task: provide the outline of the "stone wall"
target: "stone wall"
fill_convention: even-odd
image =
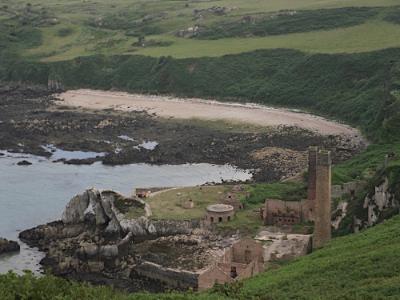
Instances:
[[[267,199],[265,203],[263,214],[264,224],[267,225],[293,225],[302,222],[306,221],[313,220],[313,201],[306,200],[298,201],[288,201],[273,199]]]
[[[231,277],[228,272],[226,272],[222,269],[216,264],[199,274],[198,281],[198,290],[205,290],[213,287],[216,283],[220,284],[229,283],[233,281]]]
[[[234,244],[230,250],[232,256],[229,260],[239,263],[249,264],[251,261],[255,260],[263,263],[263,248],[261,243],[257,242],[252,239],[243,239],[238,242]]]
[[[156,280],[170,287],[186,290],[186,289],[198,289],[199,273],[169,268],[165,268],[157,264],[150,262],[145,261],[135,267],[135,271],[138,275]]]

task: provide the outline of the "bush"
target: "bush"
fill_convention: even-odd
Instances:
[[[224,22],[211,25],[209,28],[203,28],[196,37],[202,39],[217,39],[229,37],[266,36],[302,32],[307,32],[317,30],[326,30],[357,25],[365,22],[377,14],[379,10],[378,8],[357,7],[349,7],[347,8],[328,9],[304,11],[283,11],[279,13],[262,17],[256,17],[252,18],[248,21],[243,20],[239,20],[232,22]]]
[[[61,37],[65,37],[71,35],[73,33],[73,29],[68,27],[64,27],[66,28],[60,28],[57,33],[58,36]]]

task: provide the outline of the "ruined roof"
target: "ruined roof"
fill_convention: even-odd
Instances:
[[[233,210],[235,208],[231,205],[223,204],[215,204],[207,206],[207,211],[212,212],[219,212],[217,213],[224,212],[229,212]]]

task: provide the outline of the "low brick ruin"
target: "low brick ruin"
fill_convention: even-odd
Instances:
[[[206,265],[201,268],[196,268],[196,266],[186,266],[183,269],[179,262],[183,259],[183,254],[178,257],[174,267],[150,261],[144,261],[136,266],[135,272],[141,276],[147,277],[152,280],[157,280],[173,288],[184,289],[204,290],[213,287],[216,283],[221,284],[232,282],[254,276],[264,270],[264,260],[263,256],[264,250],[262,244],[252,239],[234,240],[230,246],[226,245],[216,249],[210,249],[206,250],[209,258]],[[190,256],[192,252],[188,251],[185,254]]]

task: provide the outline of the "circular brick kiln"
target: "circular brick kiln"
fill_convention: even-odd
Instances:
[[[206,213],[206,220],[210,223],[215,223],[226,222],[232,220],[234,216],[234,208],[232,205],[222,204],[215,204],[207,206]]]

